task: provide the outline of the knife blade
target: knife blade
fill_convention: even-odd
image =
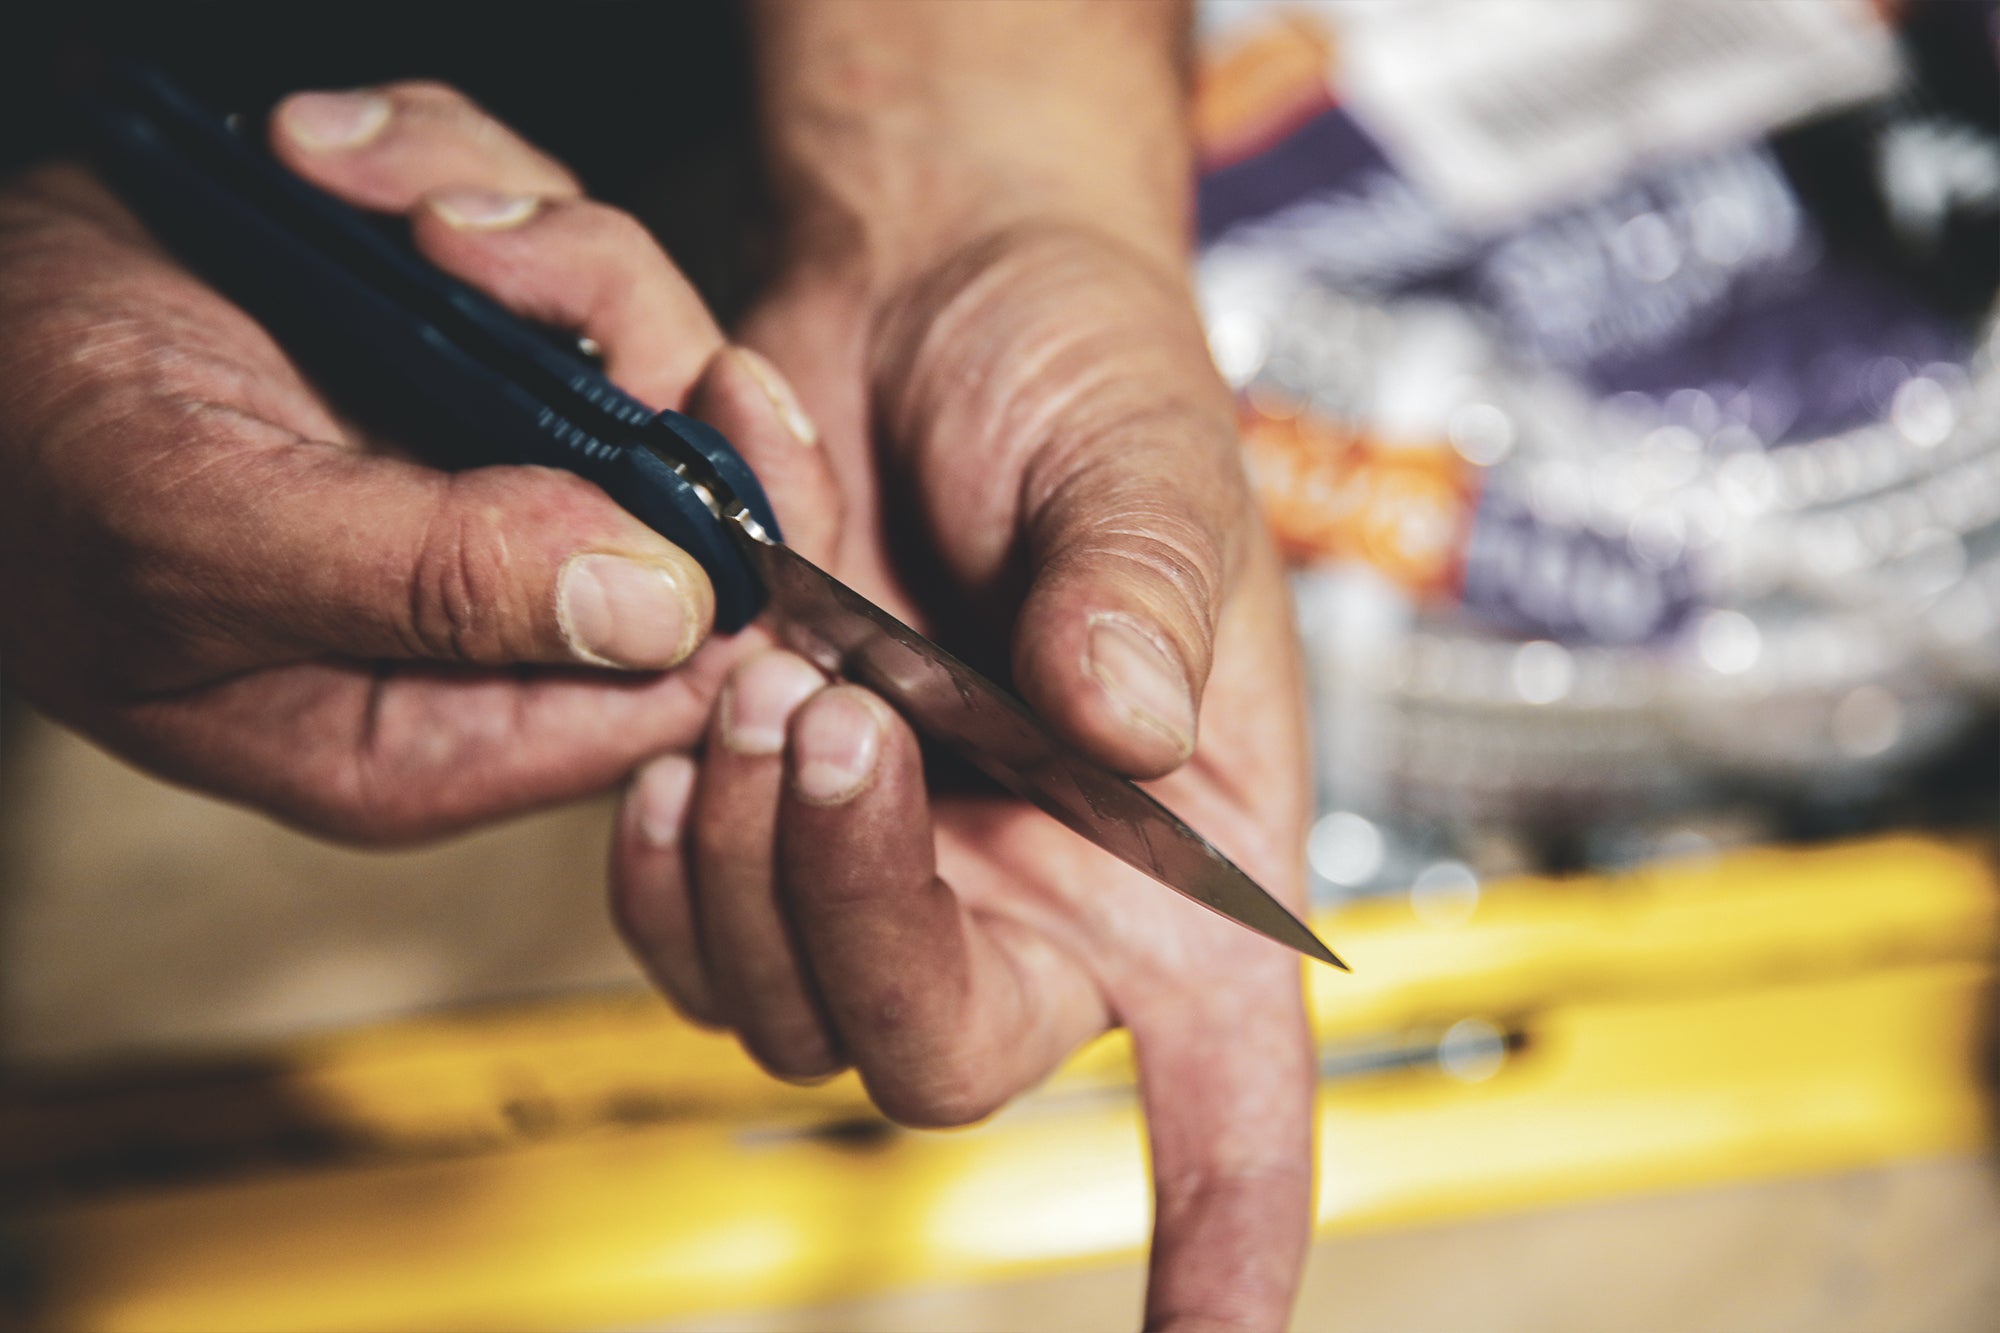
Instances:
[[[871,689],[897,709],[922,734],[945,745],[1005,788],[1135,868],[1227,918],[1318,961],[1349,969],[1309,928],[1222,853],[1152,796],[1056,737],[1016,696],[769,535],[739,509],[732,522],[770,600],[765,614],[784,643],[828,672]]]

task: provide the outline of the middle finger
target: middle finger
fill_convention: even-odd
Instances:
[[[273,113],[270,140],[273,152],[292,170],[361,207],[398,213],[407,210],[424,194],[449,186],[568,199],[581,193],[577,182],[567,170],[455,90],[436,83],[413,82],[340,92],[306,92],[287,98]]]
[[[835,1072],[845,1065],[825,1023],[779,900],[774,863],[787,727],[793,711],[826,683],[817,669],[800,657],[776,649],[748,659],[728,680],[713,718],[691,822],[696,921],[707,969],[721,1014],[759,1063],[779,1077],[810,1081]]]

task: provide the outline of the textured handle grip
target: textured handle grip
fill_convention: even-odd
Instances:
[[[716,591],[716,628],[731,633],[757,614],[765,592],[733,539],[689,482],[632,439],[665,430],[671,451],[690,450],[693,467],[718,475],[774,537],[778,530],[758,481],[719,433],[672,412],[656,415],[605,380],[590,363],[564,350],[478,292],[452,279],[380,231],[377,222],[291,175],[152,71],[118,66],[81,110],[97,159],[112,183],[165,243],[262,323],[328,387],[453,464],[531,463],[581,474],[704,566]]]

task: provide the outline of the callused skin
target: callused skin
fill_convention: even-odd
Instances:
[[[713,598],[700,567],[579,478],[542,468],[499,467],[447,475],[342,420],[256,323],[177,265],[90,175],[59,164],[7,183],[0,198],[0,562],[0,642],[14,686],[60,719],[166,777],[256,806],[319,833],[373,844],[412,840],[608,788],[644,759],[697,742],[722,674],[747,641],[688,658],[707,633]],[[838,510],[822,453],[799,442],[764,386],[776,372],[724,339],[693,292],[636,222],[579,198],[571,176],[446,88],[404,85],[345,97],[296,98],[273,119],[272,148],[293,167],[365,207],[409,212],[417,245],[432,259],[532,316],[587,331],[612,350],[612,371],[654,402],[706,411],[767,473],[783,477],[804,514]]]
[[[1281,573],[1240,471],[1232,400],[1213,369],[1186,281],[1190,176],[1179,7],[1091,3],[861,3],[761,4],[754,13],[764,132],[788,246],[778,280],[738,333],[782,368],[818,423],[847,508],[834,565],[841,575],[918,624],[975,622],[1005,632],[1017,683],[1036,709],[1108,765],[1159,781],[1160,795],[1296,908],[1307,791],[1299,676]],[[649,794],[676,797],[691,835],[674,854],[626,837],[616,879],[635,943],[691,1011],[735,1028],[770,1069],[806,1079],[852,1063],[890,1114],[920,1124],[963,1122],[1031,1085],[1108,1019],[1130,1027],[1138,1047],[1155,1170],[1157,1215],[1147,1319],[1150,1327],[1268,1329],[1284,1325],[1309,1233],[1311,1063],[1295,958],[1155,886],[1017,804],[924,791],[908,730],[843,687],[816,692],[800,662],[746,663],[730,686],[698,778],[674,761],[640,781],[626,831],[642,830]],[[754,830],[750,852],[713,829]]]
[[[711,595],[693,563],[575,477],[523,467],[444,475],[344,421],[256,325],[172,262],[86,172],[53,166],[0,189],[0,641],[15,686],[67,722],[154,771],[337,837],[376,843],[420,838],[606,788],[633,774],[613,853],[614,907],[629,939],[669,996],[699,1020],[730,1026],[774,1073],[812,1079],[852,1063],[887,1112],[913,1125],[959,1124],[999,1106],[1113,1021],[1135,1034],[1158,1186],[1150,1326],[1259,1329],[1283,1325],[1309,1230],[1311,1064],[1294,958],[1139,877],[1018,803],[927,791],[912,735],[876,701],[748,635],[705,643]],[[1228,394],[1212,372],[1184,279],[1188,157],[1180,107],[1184,14],[1147,5],[774,4],[754,16],[768,154],[787,226],[780,277],[730,343],[637,223],[581,198],[569,174],[448,89],[422,83],[291,99],[273,120],[272,147],[290,167],[353,203],[406,214],[424,254],[526,316],[586,333],[605,347],[612,377],[654,405],[684,407],[722,427],[765,479],[793,544],[919,625],[971,608],[1010,643],[1017,683],[1042,713],[1101,760],[1140,777],[1294,907],[1306,797],[1299,683],[1281,576],[1239,474]]]

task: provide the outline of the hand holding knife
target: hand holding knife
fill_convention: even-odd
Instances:
[[[317,341],[326,355],[395,387],[490,452],[473,462],[533,463],[578,472],[701,563],[715,589],[717,628],[731,633],[764,611],[778,637],[826,670],[868,687],[900,710],[919,731],[952,747],[1010,790],[1159,881],[1291,948],[1339,966],[1339,960],[1285,908],[1150,796],[1054,737],[1016,698],[785,547],[758,480],[719,432],[676,412],[654,412],[618,390],[592,365],[385,237],[362,215],[288,174],[150,70],[119,65],[88,109],[100,155],[115,185],[159,233],[288,342]]]

